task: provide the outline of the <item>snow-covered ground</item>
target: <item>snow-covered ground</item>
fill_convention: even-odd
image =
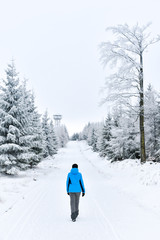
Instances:
[[[159,240],[160,232],[160,165],[148,163],[142,166],[136,161],[127,160],[122,162],[111,163],[99,157],[97,153],[93,153],[85,142],[69,142],[66,148],[60,150],[54,159],[48,159],[39,164],[38,169],[23,172],[17,177],[0,177],[0,240],[56,240],[71,239],[78,240],[82,239],[91,240],[153,240]],[[80,199],[80,215],[74,224],[70,219],[70,212],[69,197],[66,193],[65,185],[67,174],[70,170],[73,163],[78,163],[80,172],[82,173],[86,189],[86,193],[85,197]]]

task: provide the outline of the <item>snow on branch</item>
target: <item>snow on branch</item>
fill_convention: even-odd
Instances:
[[[13,152],[22,151],[22,149],[19,145],[11,143],[7,143],[0,146],[0,153],[7,153],[5,152],[9,153]]]

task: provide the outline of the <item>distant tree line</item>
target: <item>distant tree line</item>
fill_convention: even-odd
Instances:
[[[82,140],[86,140],[95,152],[99,152],[100,156],[104,157],[109,160],[116,161],[116,160],[131,159],[140,158],[140,140],[139,122],[137,116],[133,108],[129,110],[123,106],[114,107],[113,112],[108,115],[103,123],[88,123],[80,134],[79,138]],[[160,93],[156,92],[150,84],[145,93],[144,101],[145,123],[145,130],[146,152],[146,160],[160,161]],[[135,108],[136,111],[136,105]]]
[[[2,80],[0,90],[0,172],[7,174],[15,174],[19,170],[25,170],[29,168],[32,168],[38,164],[42,159],[47,157],[52,156],[57,153],[58,148],[64,147],[68,140],[68,134],[65,126],[60,126],[59,128],[55,129],[53,125],[53,122],[49,119],[47,111],[46,111],[41,120],[41,115],[39,114],[35,105],[35,96],[31,91],[27,89],[26,80],[20,82],[15,66],[13,61],[8,66],[6,70],[6,78]]]
[[[79,133],[75,133],[71,136],[70,140],[73,141],[79,140]]]

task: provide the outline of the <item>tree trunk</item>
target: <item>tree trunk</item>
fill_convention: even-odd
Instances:
[[[144,124],[144,97],[143,80],[143,63],[142,52],[140,55],[140,72],[139,76],[140,86],[140,111],[139,115],[140,119],[140,147],[141,159],[141,163],[145,163],[146,161],[145,143],[145,139]]]

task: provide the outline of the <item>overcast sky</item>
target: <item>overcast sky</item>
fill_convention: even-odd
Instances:
[[[155,34],[160,34],[160,0],[136,0],[132,1],[126,0],[51,0],[0,0],[0,73],[2,78],[4,74],[4,70],[13,56],[16,66],[21,78],[25,77],[29,79],[28,83],[28,87],[34,90],[36,97],[36,103],[41,114],[47,109],[51,118],[53,114],[63,114],[63,123],[66,125],[70,135],[74,132],[79,132],[89,121],[94,122],[103,120],[107,113],[107,105],[99,107],[99,103],[102,97],[99,90],[103,87],[105,80],[105,72],[99,62],[98,45],[103,41],[108,41],[105,29],[110,26],[127,23],[131,25],[138,23],[142,25],[152,21],[151,31]],[[156,89],[160,90],[160,70],[159,66],[160,60],[160,43],[151,47],[145,57],[145,83],[151,82]]]

